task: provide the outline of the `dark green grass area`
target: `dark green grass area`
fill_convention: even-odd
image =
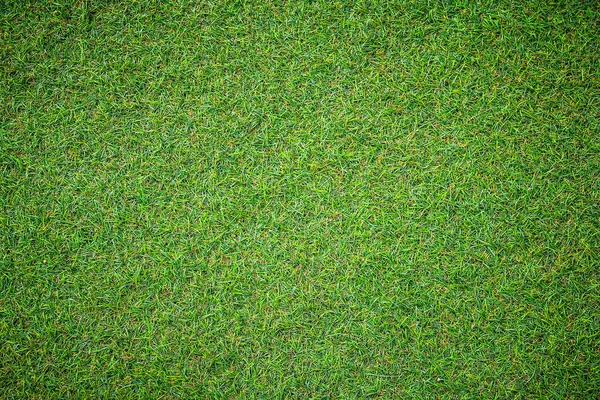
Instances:
[[[0,11],[0,398],[486,398],[595,399],[600,395],[600,9],[597,1],[370,1],[208,2],[164,1],[1,1]]]

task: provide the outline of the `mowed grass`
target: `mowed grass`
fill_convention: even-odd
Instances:
[[[594,399],[600,395],[600,9],[597,1],[356,1],[249,2],[245,1],[2,1],[0,7],[0,398],[553,398]]]

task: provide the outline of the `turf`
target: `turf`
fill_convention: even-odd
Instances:
[[[3,1],[0,9],[0,398],[598,398],[600,394],[600,8],[597,1],[299,1],[277,2],[221,1]]]

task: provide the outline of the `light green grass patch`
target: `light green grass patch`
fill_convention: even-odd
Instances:
[[[594,398],[600,395],[600,183],[600,11],[596,2],[292,1],[288,2],[86,1],[5,1],[0,6],[0,398]]]

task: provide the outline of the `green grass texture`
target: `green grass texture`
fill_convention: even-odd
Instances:
[[[596,1],[365,1],[1,0],[0,5],[0,398],[59,399],[73,398],[158,399],[195,398],[286,399],[598,399],[600,395],[600,4]]]

